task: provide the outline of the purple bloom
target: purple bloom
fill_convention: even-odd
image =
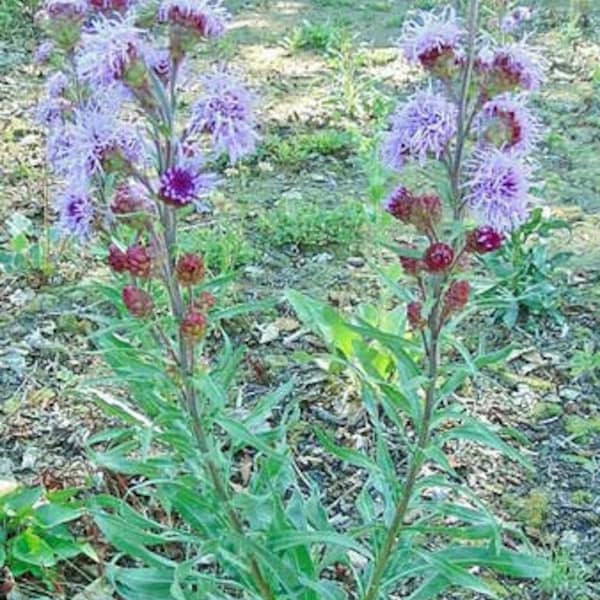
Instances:
[[[160,178],[159,196],[164,202],[177,208],[193,203],[200,208],[204,208],[201,199],[215,186],[215,175],[202,172],[204,160],[199,150],[192,146],[188,145],[179,149],[176,164],[165,171]]]
[[[94,216],[94,210],[92,201],[87,190],[76,188],[70,188],[62,192],[58,199],[57,206],[59,217],[58,225],[62,235],[71,235],[83,241],[90,237]]]
[[[46,85],[46,94],[36,107],[35,120],[39,123],[50,128],[64,121],[64,113],[71,108],[71,103],[63,96],[69,84],[67,76],[61,72],[56,72],[48,78]]]
[[[102,12],[106,13],[115,12],[124,13],[136,0],[89,0],[89,3],[92,9]]]
[[[34,62],[37,64],[43,64],[47,62],[50,58],[53,52],[55,47],[53,41],[45,41],[40,44],[35,51],[34,56]]]
[[[117,91],[108,91],[106,95],[93,99],[74,113],[73,120],[66,124],[63,134],[65,140],[60,143],[57,150],[54,154],[52,163],[56,171],[71,180],[87,179],[101,172],[111,172],[138,161],[141,154],[141,143],[139,137],[132,132],[132,126],[119,120],[118,113],[120,102]]]
[[[202,36],[211,38],[220,36],[224,31],[228,15],[226,11],[222,6],[220,0],[162,0],[159,5],[158,16],[159,23],[166,23],[186,29]]]
[[[77,63],[77,70],[80,77],[83,81],[93,86],[105,86],[113,84],[117,81],[121,81],[129,75],[131,79],[135,66],[140,64],[139,60],[145,54],[140,30],[136,28],[130,19],[114,18],[108,19],[100,15],[86,30],[82,37],[82,44]]]
[[[530,21],[532,14],[530,7],[521,6],[515,8],[503,17],[501,21],[500,28],[503,33],[512,33],[522,25],[526,21]]]
[[[168,81],[171,73],[172,63],[170,54],[168,50],[163,49],[159,50],[151,49],[146,52],[145,61],[148,67],[163,81]]]
[[[540,86],[544,78],[544,63],[541,57],[534,52],[532,48],[523,42],[504,45],[496,48],[484,48],[481,52],[477,64],[478,69],[483,73],[493,95],[507,91],[512,91],[518,88],[529,91],[536,91]]]
[[[471,209],[482,224],[489,226],[502,233],[511,231],[527,220],[530,201],[528,175],[530,170],[518,160],[515,156],[503,153],[495,148],[484,152],[477,153],[470,166],[470,179],[467,185],[468,192],[465,199]]]
[[[228,73],[217,72],[203,78],[204,92],[193,105],[190,126],[190,131],[210,134],[216,151],[228,153],[231,164],[235,162],[245,155],[254,152],[258,138],[253,110],[254,99],[247,89]]]
[[[46,0],[44,7],[47,14],[51,19],[70,20],[77,20],[85,18],[88,8],[88,4],[86,0]]]
[[[385,138],[383,148],[383,160],[391,168],[399,170],[409,158],[413,158],[423,164],[430,155],[439,160],[456,131],[457,108],[441,94],[436,94],[430,88],[419,92],[398,109],[392,118],[392,128]]]
[[[450,7],[446,7],[439,15],[429,12],[419,12],[414,20],[405,21],[402,34],[401,45],[405,55],[410,62],[419,63],[425,68],[438,70],[442,67],[447,68],[454,65],[464,33],[457,21],[454,10]]]
[[[485,143],[489,143],[503,150],[520,153],[529,152],[535,145],[539,137],[540,125],[525,104],[523,96],[514,96],[506,92],[485,103],[477,119],[477,126],[481,140]]]

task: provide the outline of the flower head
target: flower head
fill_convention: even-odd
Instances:
[[[125,13],[136,0],[88,0],[91,8],[96,11],[108,14],[116,12],[121,13]]]
[[[413,158],[423,163],[430,157],[440,158],[456,132],[456,122],[457,110],[455,105],[449,101],[441,94],[435,94],[431,88],[419,92],[398,110],[393,117],[391,131],[387,134],[383,148],[383,159],[389,167],[400,170],[408,159]]]
[[[228,16],[226,11],[222,6],[220,0],[161,0],[158,11],[158,22],[166,23],[196,35],[208,38],[218,37],[223,34]]]
[[[544,64],[540,56],[535,53],[532,48],[523,42],[509,44],[495,48],[484,48],[481,53],[476,64],[483,78],[483,87],[489,98],[507,91],[523,90],[528,91],[536,91],[540,86],[544,78]]]
[[[538,122],[527,107],[522,96],[516,96],[506,93],[492,99],[485,103],[478,117],[477,122],[480,138],[486,143],[507,151],[524,153],[530,151],[538,140],[540,127]]]
[[[183,338],[192,343],[199,341],[205,335],[207,327],[207,318],[201,313],[192,308],[187,311],[180,324],[180,332]]]
[[[471,209],[481,222],[493,228],[499,232],[508,232],[519,226],[528,218],[530,198],[529,194],[528,169],[514,156],[503,153],[495,149],[482,152],[478,152],[469,167],[470,173],[470,179],[467,185],[468,192],[465,199]]]
[[[114,272],[118,273],[122,273],[128,270],[128,266],[127,255],[119,248],[114,244],[110,244],[109,249],[109,253],[107,259],[107,263]]]
[[[61,134],[62,140],[57,143],[52,158],[53,167],[59,173],[73,180],[86,179],[100,172],[113,172],[125,169],[139,160],[141,155],[141,143],[138,137],[133,133],[130,125],[120,121],[117,114],[119,105],[118,98],[109,95],[100,96],[92,100],[74,112],[73,120],[67,123]]]
[[[409,221],[419,232],[426,233],[432,232],[435,225],[441,220],[442,214],[442,206],[440,198],[434,195],[424,195],[415,197],[413,202]]]
[[[468,232],[466,243],[466,247],[468,251],[479,254],[483,254],[494,251],[500,248],[504,240],[504,235],[500,232],[489,226],[483,226]]]
[[[409,223],[414,197],[411,192],[404,186],[399,186],[388,196],[383,205],[384,210],[393,217],[405,223]]]
[[[117,82],[123,82],[134,88],[142,86],[145,82],[145,66],[143,61],[144,49],[141,32],[130,19],[120,18],[107,18],[100,16],[88,26],[82,37],[82,48],[78,56],[77,67],[79,77],[86,83],[94,87],[108,86]]]
[[[152,299],[147,292],[133,285],[127,285],[122,291],[122,298],[125,305],[128,310],[133,317],[144,318],[151,315],[154,307]]]
[[[188,253],[181,256],[177,262],[176,267],[177,278],[182,285],[193,285],[199,283],[204,276],[205,272],[204,262],[201,256],[192,253]]]
[[[226,152],[232,164],[245,155],[254,152],[258,138],[253,109],[254,99],[250,92],[228,73],[220,71],[204,77],[202,81],[204,90],[193,106],[190,127],[191,132],[206,133],[210,135],[216,152]]]
[[[59,218],[58,223],[59,229],[63,235],[70,235],[75,237],[82,241],[87,240],[90,236],[94,218],[94,210],[92,200],[87,190],[73,187],[67,189],[58,197],[57,206]]]
[[[449,76],[455,68],[464,32],[458,24],[454,10],[447,6],[440,14],[420,11],[414,20],[407,20],[404,24],[401,44],[405,55],[409,61],[420,64],[425,68],[440,76]]]
[[[209,311],[213,308],[216,303],[216,299],[214,295],[207,291],[202,291],[199,295],[194,301],[194,308],[199,311],[205,313]]]
[[[147,248],[140,244],[134,244],[128,248],[126,252],[127,264],[127,268],[131,275],[145,279],[150,277],[152,269],[152,258]]]
[[[54,42],[50,41],[43,41],[37,48],[34,53],[34,62],[37,64],[43,64],[47,62],[50,58],[54,52],[55,46]]]
[[[462,280],[457,280],[452,282],[444,296],[444,311],[447,315],[454,312],[459,312],[465,307],[468,302],[470,293],[470,285],[468,281]]]
[[[426,324],[426,322],[422,315],[422,303],[414,301],[407,304],[407,319],[409,324],[411,328],[416,330],[420,330],[424,328]]]
[[[123,216],[132,215],[138,213],[145,213],[152,210],[151,202],[146,193],[145,189],[140,184],[124,183],[117,185],[113,199],[110,207],[113,214]]]
[[[44,6],[46,13],[51,19],[64,20],[80,20],[84,18],[88,9],[88,4],[86,0],[47,0]]]
[[[454,259],[454,252],[451,246],[447,244],[439,242],[433,242],[427,249],[423,260],[428,271],[434,273],[446,271],[452,264]]]

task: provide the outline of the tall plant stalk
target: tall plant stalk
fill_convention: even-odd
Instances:
[[[414,490],[423,466],[425,453],[431,437],[431,421],[437,398],[436,394],[440,361],[440,338],[443,328],[442,307],[445,285],[450,275],[450,271],[445,275],[441,276],[433,290],[433,306],[429,315],[422,335],[428,379],[425,390],[425,405],[416,442],[413,448],[403,489],[381,549],[376,559],[370,581],[363,600],[374,600],[378,598],[384,574],[398,540],[406,523],[406,517]],[[472,73],[475,57],[475,39],[477,28],[479,0],[470,0],[469,7],[468,28],[467,63],[461,83],[457,121],[457,138],[451,163],[450,176],[453,197],[454,219],[461,220],[462,208],[460,178],[464,145],[470,130],[475,110],[468,117],[468,99]]]

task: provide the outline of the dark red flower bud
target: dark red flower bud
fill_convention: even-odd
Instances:
[[[148,317],[153,312],[153,302],[149,294],[137,287],[132,285],[127,285],[122,292],[122,299],[129,312],[134,316],[140,318]]]
[[[434,195],[424,195],[414,198],[413,204],[410,217],[410,222],[421,232],[426,233],[430,231],[435,224],[440,222],[442,215],[442,206],[440,198]]]
[[[405,273],[414,276],[418,274],[422,267],[422,260],[406,256],[400,256],[400,262]]]
[[[430,245],[425,254],[424,259],[425,265],[428,271],[433,272],[442,272],[448,269],[452,264],[454,257],[454,252],[451,246],[444,243],[437,242]]]
[[[127,267],[130,273],[134,276],[145,278],[150,277],[152,266],[152,259],[147,249],[143,246],[137,244],[128,248],[126,253],[127,259]]]
[[[196,342],[205,336],[207,325],[207,319],[203,314],[191,308],[185,315],[180,325],[180,331],[183,338],[192,342]]]
[[[121,250],[114,244],[110,244],[109,249],[109,253],[107,258],[107,262],[110,267],[114,272],[119,273],[125,272],[128,268],[128,262],[126,253]]]
[[[203,291],[194,302],[194,307],[201,312],[205,313],[211,310],[216,303],[216,299],[214,295],[207,291]]]
[[[502,246],[504,239],[503,234],[489,226],[483,226],[468,233],[466,242],[467,250],[474,253],[482,254],[494,251],[498,249]]]
[[[205,269],[202,257],[196,254],[189,253],[181,256],[178,261],[176,267],[177,278],[182,285],[192,285],[196,284],[202,280],[205,274]]]
[[[135,190],[130,185],[122,183],[117,186],[113,200],[111,204],[111,209],[114,214],[121,215],[126,215],[140,211],[145,208],[145,202],[143,198],[137,194]]]
[[[407,319],[409,324],[413,329],[420,330],[425,327],[426,323],[422,316],[422,304],[419,302],[410,302],[407,306]]]
[[[384,210],[397,219],[405,223],[408,223],[410,219],[414,198],[409,190],[403,186],[399,186],[388,198],[384,204]]]
[[[457,280],[451,284],[444,297],[444,308],[447,313],[454,312],[458,312],[464,308],[468,302],[470,293],[470,284],[464,280]]]

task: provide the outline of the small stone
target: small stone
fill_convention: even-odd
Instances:
[[[573,401],[577,400],[580,396],[580,390],[572,388],[564,388],[559,391],[559,396],[563,399],[569,401]]]
[[[355,256],[357,257],[349,257],[347,260],[347,264],[353,267],[359,268],[365,265],[365,261],[363,257]]]

